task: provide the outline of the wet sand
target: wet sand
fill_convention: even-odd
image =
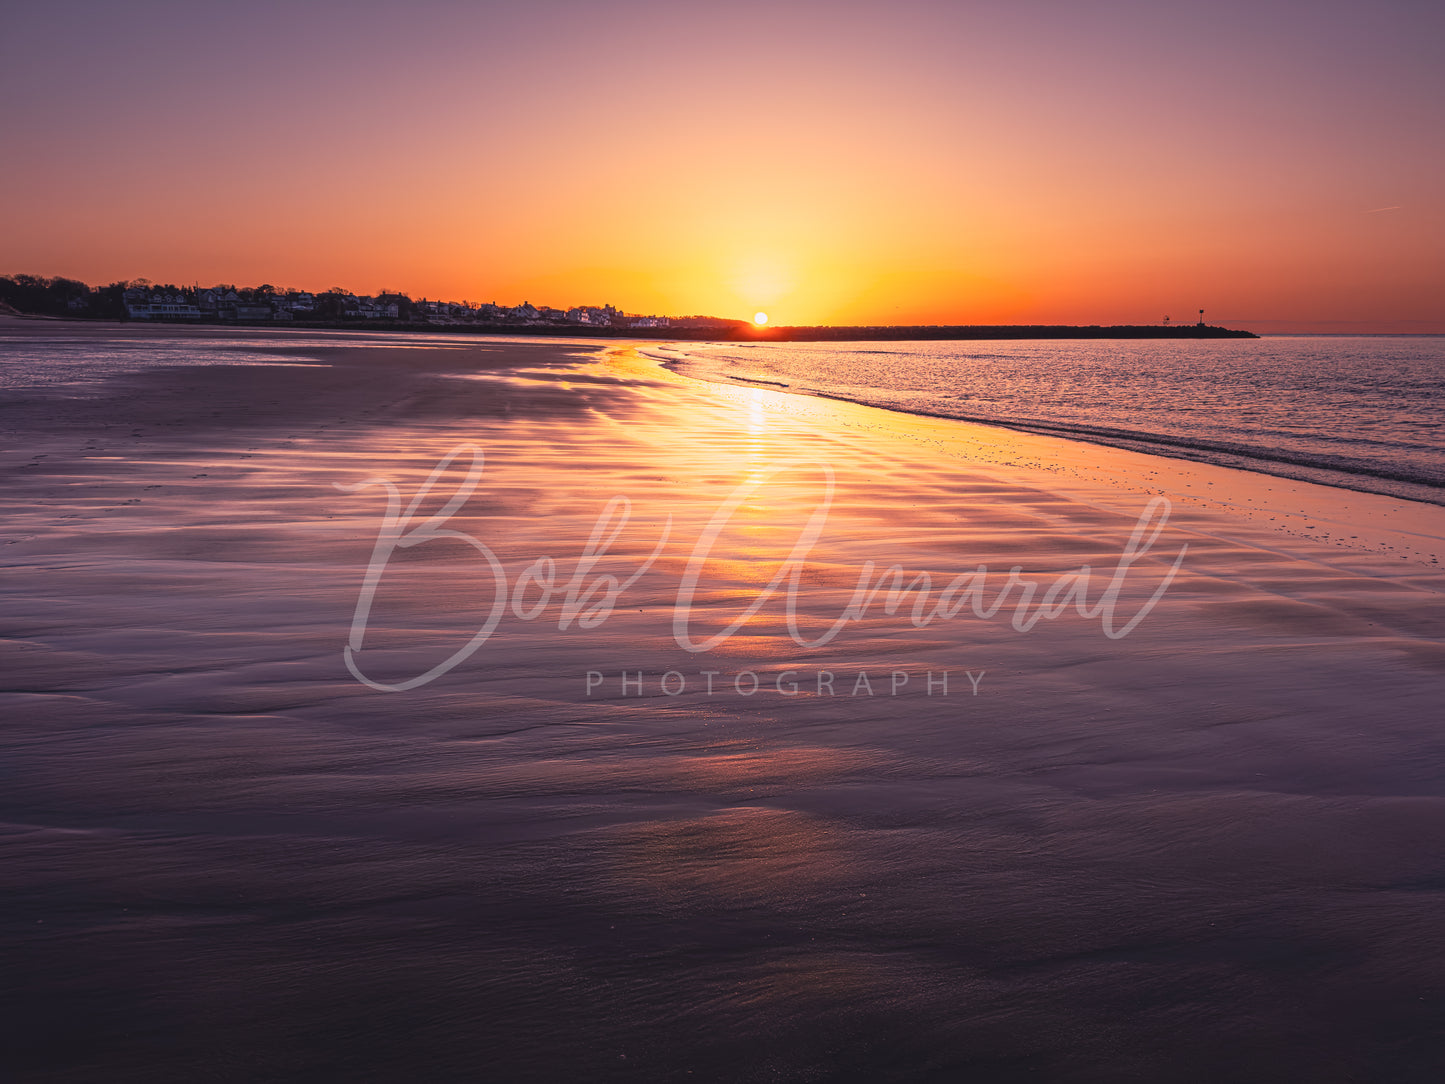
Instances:
[[[1445,509],[1026,434],[678,377],[626,347],[547,343],[319,347],[255,334],[286,365],[147,370],[91,388],[8,394],[0,405],[3,880],[8,1072],[26,1080],[530,1080],[1433,1081],[1445,1070],[1445,752],[1440,706],[1445,677]],[[464,444],[486,455],[475,494],[439,528],[461,533],[389,553],[355,664],[375,684],[405,684],[469,642],[499,601],[486,546],[505,576],[505,607],[486,642],[435,680],[395,693],[358,682],[342,658],[387,502],[379,477],[399,487],[402,509],[440,460]],[[932,574],[925,618],[955,576],[989,570],[959,615],[914,626],[912,593],[889,614],[886,587],[827,644],[805,649],[789,635],[784,587],[708,652],[681,648],[723,632],[772,581],[820,506],[831,469],[834,491],[794,587],[799,635],[815,640],[849,608],[864,563]],[[1187,546],[1173,581],[1127,637],[1074,609],[1016,629],[1017,591],[994,617],[981,617],[1014,566],[1039,592],[1087,564],[1096,603],[1151,498],[1164,496],[1171,514],[1121,582],[1115,628],[1139,612]],[[565,586],[612,498],[627,497],[630,516],[579,582],[569,623]],[[678,592],[707,525],[731,497],[738,503],[700,572],[689,621],[679,629]],[[47,334],[209,336],[207,331],[52,325]],[[623,581],[657,555],[590,628],[598,576]],[[461,483],[464,456],[419,507],[413,529]],[[554,597],[540,599],[543,556],[554,557]]]

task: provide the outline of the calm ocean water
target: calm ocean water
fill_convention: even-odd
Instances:
[[[648,349],[688,375],[770,384],[892,409],[979,421],[1445,505],[1445,337],[1277,337],[1254,340],[998,341],[847,343],[678,344]]]

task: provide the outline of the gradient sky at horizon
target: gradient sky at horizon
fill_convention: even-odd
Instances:
[[[0,273],[330,287],[518,304],[612,303],[631,311],[747,316],[766,310],[774,323],[1156,322],[1165,315],[1268,330],[1445,331],[1445,6],[1437,2],[1073,3],[689,3],[540,0],[530,3],[138,3],[5,4],[0,11]]]

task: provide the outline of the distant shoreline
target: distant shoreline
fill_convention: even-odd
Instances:
[[[425,323],[394,321],[273,321],[111,320],[14,314],[13,318],[88,325],[116,325],[139,328],[148,326],[264,329],[297,331],[329,330],[521,336],[528,335],[580,338],[739,342],[874,341],[1046,339],[1235,339],[1261,337],[1254,332],[1203,325],[1088,325],[955,325],[722,327],[616,328],[569,324]]]
[[[1256,334],[1248,331],[1201,325],[1183,325],[1179,326],[1147,325],[1080,326],[1076,325],[960,325],[928,326],[836,326],[744,328],[724,338],[728,341],[834,341],[1044,339],[1140,339],[1177,338],[1181,339],[1258,338]]]

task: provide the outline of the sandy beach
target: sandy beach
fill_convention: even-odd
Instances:
[[[9,1074],[20,1080],[1426,1081],[1445,1073],[1445,729],[1445,508],[1087,444],[676,375],[628,344],[400,339],[3,321],[0,335],[245,339],[276,363],[145,369],[88,386],[9,392],[0,402],[3,881]]]

